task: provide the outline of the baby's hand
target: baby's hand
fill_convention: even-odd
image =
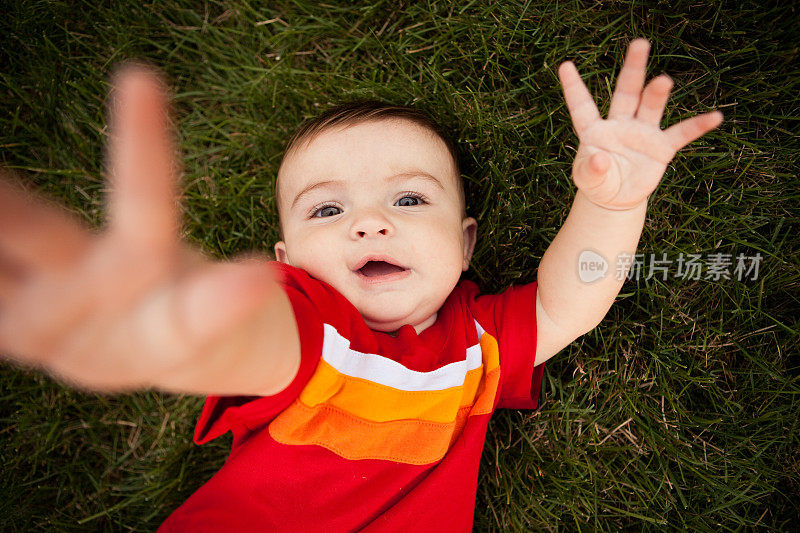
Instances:
[[[602,119],[589,91],[579,76],[573,62],[562,63],[558,70],[568,108],[580,142],[573,168],[574,184],[594,203],[610,210],[624,210],[633,208],[646,201],[661,180],[667,166],[678,150],[720,125],[723,117],[719,111],[696,116],[662,130],[660,124],[673,82],[666,74],[656,77],[643,89],[650,43],[645,39],[636,39],[631,43],[619,76],[607,119]]]
[[[177,194],[179,169],[168,121],[166,90],[156,74],[148,68],[131,65],[121,68],[114,78],[115,94],[111,108],[111,136],[107,155],[111,184],[108,204],[109,222],[107,231],[99,235],[66,212],[32,196],[7,180],[0,179],[0,353],[17,361],[42,367],[75,386],[100,390],[121,390],[151,386],[156,382],[169,382],[173,390],[182,391],[182,381],[193,376],[172,375],[199,353],[223,349],[240,330],[243,322],[269,298],[276,285],[266,271],[265,260],[242,260],[230,263],[213,263],[179,239],[180,213]]]

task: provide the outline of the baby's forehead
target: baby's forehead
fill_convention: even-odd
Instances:
[[[364,121],[352,124],[332,126],[312,133],[306,138],[298,139],[287,149],[278,171],[278,195],[282,194],[285,190],[304,187],[307,181],[329,177],[380,175],[390,172],[396,173],[405,172],[415,168],[433,175],[442,180],[453,180],[456,168],[452,156],[446,144],[435,132],[410,120],[393,118]]]
[[[369,147],[387,147],[392,144],[402,144],[416,148],[423,146],[432,150],[441,149],[447,152],[447,147],[442,139],[431,129],[408,119],[391,117],[386,118],[363,120],[351,123],[322,126],[321,129],[311,131],[304,137],[295,141],[284,157],[297,157],[310,152],[319,152],[334,147],[338,150],[345,149],[359,150]]]

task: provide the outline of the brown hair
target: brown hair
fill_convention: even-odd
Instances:
[[[406,119],[430,131],[444,142],[452,158],[454,165],[462,209],[462,217],[466,217],[464,189],[461,178],[458,151],[455,143],[436,120],[425,112],[411,106],[392,104],[383,101],[372,99],[358,99],[337,105],[326,110],[316,117],[306,120],[292,136],[288,142],[281,163],[293,152],[308,144],[318,135],[328,129],[338,126],[348,126],[372,120],[399,119]],[[275,196],[280,218],[280,203],[278,181],[276,177],[275,186]],[[280,230],[282,239],[282,223]]]

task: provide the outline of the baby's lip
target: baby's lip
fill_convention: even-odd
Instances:
[[[364,267],[369,261],[382,261],[393,265],[401,268],[404,270],[408,269],[398,261],[392,257],[388,255],[384,254],[368,254],[360,259],[358,263],[352,269],[353,271],[357,271]]]

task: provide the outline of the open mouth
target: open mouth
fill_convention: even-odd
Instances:
[[[383,261],[369,261],[357,271],[368,278],[385,276],[400,272],[403,272],[407,270],[399,266]]]

